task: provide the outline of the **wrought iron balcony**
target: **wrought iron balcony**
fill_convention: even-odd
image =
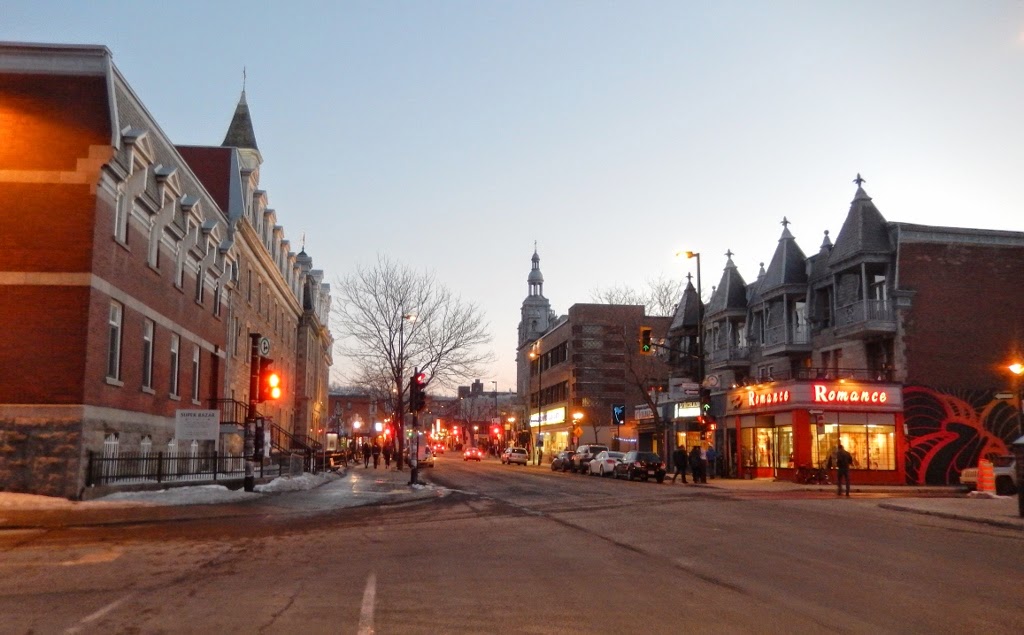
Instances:
[[[888,300],[860,300],[837,309],[835,318],[836,334],[841,337],[854,338],[863,338],[887,334],[894,334],[896,330],[896,322],[894,306],[893,302]]]

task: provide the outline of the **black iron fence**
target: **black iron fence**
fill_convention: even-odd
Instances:
[[[89,451],[88,458],[86,485],[90,487],[102,485],[202,481],[216,481],[220,479],[238,479],[245,477],[245,460],[241,454],[224,454],[216,452],[199,454],[154,452],[124,452],[112,457]],[[288,467],[282,472],[281,463],[274,461],[257,461],[254,475],[260,478],[267,476],[277,476],[288,473]]]

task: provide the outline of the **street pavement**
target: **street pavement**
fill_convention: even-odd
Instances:
[[[288,509],[287,502],[276,497],[304,497],[308,492],[283,492],[269,494],[241,502],[164,506],[151,501],[73,502],[54,508],[23,508],[8,505],[0,509],[0,530],[51,528],[174,522],[207,519],[239,518],[266,514],[268,506]],[[854,498],[877,499],[878,507],[894,511],[929,515],[1024,531],[1024,517],[1019,516],[1017,498],[965,492],[958,487],[853,485],[851,491]],[[408,485],[410,471],[356,466],[343,472],[340,477],[317,488],[317,503],[321,509],[338,509],[358,506],[407,503],[435,499],[448,494],[447,489],[430,484],[433,467],[420,470],[421,485]],[[823,497],[835,489],[830,485],[805,485],[769,479],[729,479],[717,478],[697,486],[666,483],[668,487],[685,488],[686,495],[731,496],[777,496],[794,497],[805,491]],[[531,471],[551,471],[547,465],[538,466],[531,464],[526,468]],[[492,457],[485,462],[497,462]]]

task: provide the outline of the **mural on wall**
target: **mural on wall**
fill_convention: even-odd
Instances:
[[[977,465],[980,458],[1011,453],[1010,445],[1018,436],[1018,413],[1015,400],[996,399],[993,391],[958,391],[944,392],[924,386],[904,386],[903,393],[908,447],[905,459],[908,484],[929,485],[958,484],[961,470]]]

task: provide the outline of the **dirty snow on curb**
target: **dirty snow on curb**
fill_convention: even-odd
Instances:
[[[90,501],[71,501],[63,498],[16,493],[0,492],[0,509],[22,510],[41,509],[65,509],[72,508],[135,505],[155,505],[178,506],[240,502],[254,499],[268,493],[309,490],[341,477],[333,474],[306,474],[296,477],[278,477],[269,483],[256,486],[254,493],[241,490],[232,490],[222,485],[207,485],[173,488],[151,491],[128,491],[115,493]]]

